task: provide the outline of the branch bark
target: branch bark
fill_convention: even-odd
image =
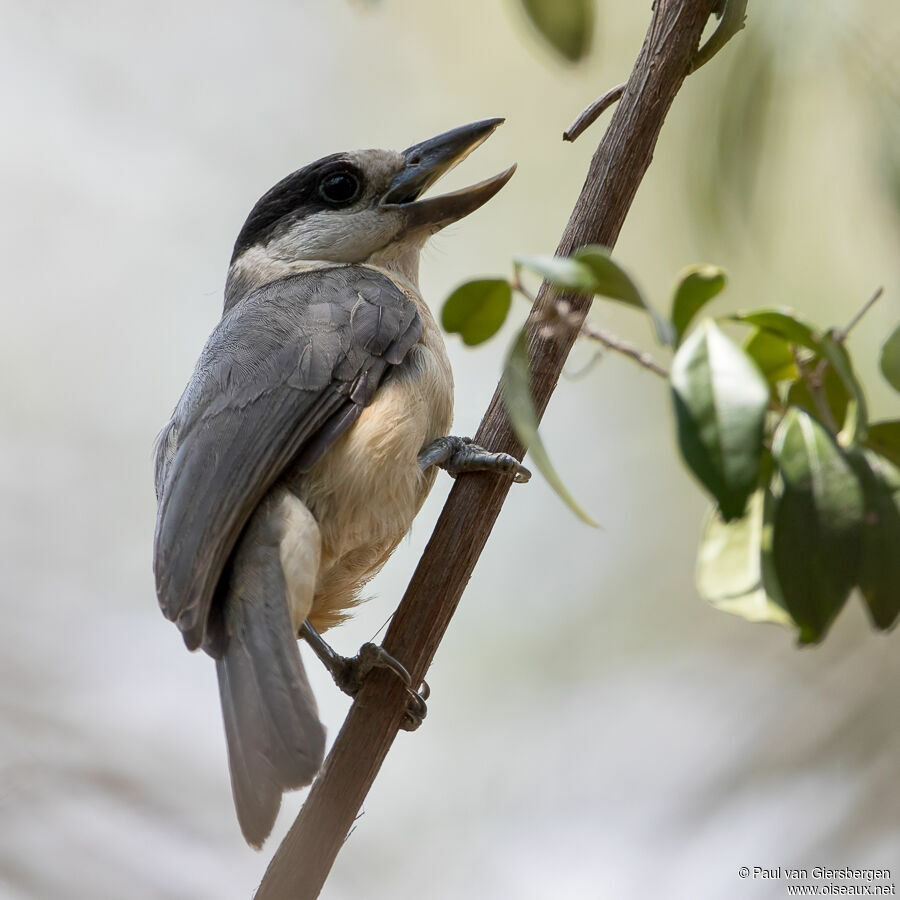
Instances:
[[[628,82],[608,128],[590,164],[586,180],[556,252],[566,256],[584,244],[598,243],[613,247],[651,157],[665,117],[690,67],[706,22],[717,0],[655,0],[651,24]],[[300,814],[273,857],[255,900],[313,900],[318,894],[397,733],[407,701],[406,689],[395,675],[376,669],[363,685]],[[404,664],[417,685],[423,679],[496,520],[512,481],[480,472],[461,477],[454,486],[384,640],[384,649]],[[539,415],[544,412],[590,305],[590,298],[574,295],[566,298],[574,315],[571,330],[548,339],[533,327],[529,341],[534,402]],[[474,439],[482,446],[515,454],[520,460],[524,452],[510,427],[498,387]],[[538,292],[531,319],[539,321],[555,298],[545,283]]]

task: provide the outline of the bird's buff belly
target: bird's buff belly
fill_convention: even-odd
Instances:
[[[321,542],[321,555],[315,591],[307,617],[320,632],[343,620],[345,611],[358,602],[360,588],[377,573],[408,530],[435,480],[435,468],[423,473],[418,465],[418,454],[426,444],[449,431],[452,397],[436,398],[420,384],[420,379],[400,376],[383,385],[373,401],[354,424],[309,472],[289,485],[292,492],[307,506],[317,523]]]

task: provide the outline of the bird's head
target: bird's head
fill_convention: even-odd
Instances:
[[[235,243],[226,291],[226,308],[254,287],[316,263],[372,263],[382,266],[416,282],[419,252],[428,237],[479,208],[496,194],[512,176],[515,166],[483,182],[443,195],[421,199],[421,194],[483,142],[504,119],[493,118],[458,127],[399,152],[373,149],[329,155],[291,174],[267,191],[253,207]]]

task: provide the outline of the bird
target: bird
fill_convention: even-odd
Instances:
[[[442,334],[418,287],[419,254],[428,237],[480,208],[508,182],[516,166],[470,187],[430,198],[421,195],[486,139],[504,119],[494,117],[454,128],[399,152],[374,149],[331,154],[289,174],[257,200],[237,236],[227,275],[222,316],[202,351],[192,376],[155,445],[155,481],[158,504],[153,559],[157,596],[163,614],[177,625],[189,650],[202,649],[215,660],[235,810],[244,839],[258,849],[271,833],[284,792],[311,784],[323,761],[326,737],[300,654],[298,640],[305,639],[349,694],[372,665],[385,665],[409,681],[404,666],[372,644],[351,659],[336,654],[320,635],[343,620],[359,601],[361,588],[380,570],[412,524],[441,467],[455,477],[467,471],[492,470],[522,482],[531,474],[512,456],[487,451],[466,438],[450,435],[454,381]],[[412,689],[409,716],[414,723],[425,713],[422,701]]]

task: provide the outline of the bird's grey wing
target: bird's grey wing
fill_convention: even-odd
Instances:
[[[154,567],[158,597],[164,614],[177,623],[190,650],[203,645],[213,600],[222,571],[250,514],[289,464],[310,467],[349,426],[371,400],[389,368],[402,362],[420,337],[422,324],[414,303],[386,277],[366,268],[348,266],[298,274],[258,289],[232,308],[213,332],[157,452],[159,505],[155,542]]]

